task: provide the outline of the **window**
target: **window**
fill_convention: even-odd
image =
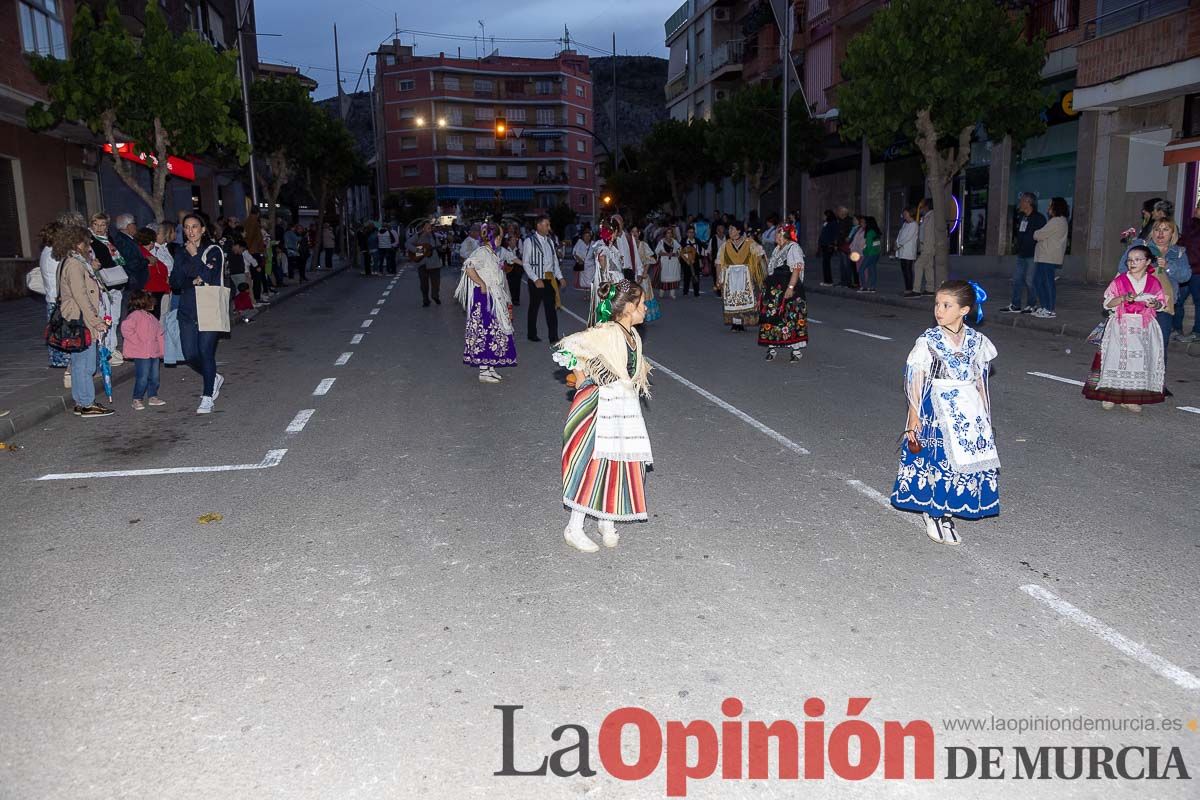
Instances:
[[[402,79],[398,81],[398,91],[404,92],[405,91],[412,91],[415,87],[415,82],[411,79]]]
[[[1143,2],[1130,2],[1130,0],[1099,0],[1097,5],[1096,36],[1104,36],[1141,23],[1179,11],[1187,10],[1189,0],[1143,0]]]
[[[463,122],[463,111],[461,107],[453,107],[448,110],[447,118],[450,125],[458,127],[462,126]]]
[[[576,84],[576,97],[585,97],[585,88],[583,84]]]
[[[387,66],[394,66],[396,62],[395,59],[395,55],[389,53],[384,56],[384,64]]]
[[[417,145],[417,137],[401,137],[401,149],[409,150],[410,149],[416,149]]]
[[[587,180],[587,167],[577,167],[577,178],[580,180]]]
[[[582,126],[586,125],[586,119],[585,114],[577,112],[575,118],[575,124]]]
[[[496,141],[493,135],[488,136],[479,136],[475,137],[475,148],[478,150],[496,150]]]
[[[416,165],[405,165],[403,168],[403,176],[407,178],[418,177],[419,175],[419,167]]]
[[[506,112],[508,122],[526,122],[526,109],[522,108],[508,108]]]
[[[587,193],[579,193],[578,198],[578,205],[581,207],[587,207],[589,198]]]
[[[474,79],[474,91],[477,93],[492,93],[494,90],[494,85],[492,80],[488,79]]]
[[[209,20],[208,35],[213,44],[220,47],[225,47],[224,28],[224,20],[221,14],[214,7],[208,6],[208,13]]]
[[[476,107],[474,113],[476,122],[485,121],[490,122],[495,118],[494,108],[490,107]]]
[[[587,151],[586,145],[586,141],[582,139],[577,141],[577,151],[582,153]]]
[[[538,125],[553,125],[558,123],[556,109],[552,108],[538,108],[536,117]]]
[[[456,76],[443,76],[443,86],[444,90],[453,91],[460,91],[460,79]]]
[[[463,135],[448,135],[446,138],[446,150],[451,151],[463,151],[464,149]]]
[[[548,80],[537,80],[535,86],[536,95],[550,95],[556,93],[554,81]]]
[[[65,59],[67,55],[66,43],[61,8],[59,0],[21,0],[17,4],[24,52]]]
[[[538,152],[555,152],[562,151],[556,140],[543,138],[541,139],[537,139],[537,148]]]
[[[516,178],[522,179],[527,177],[527,167],[523,165],[513,165],[507,167],[506,171],[507,177],[511,179]]]
[[[398,118],[401,120],[411,120],[415,118],[415,109],[409,107],[398,109]]]
[[[447,181],[450,183],[465,183],[466,179],[465,170],[465,165],[459,164],[451,164],[447,166]]]
[[[476,178],[497,178],[497,167],[493,164],[479,164],[476,168]]]
[[[513,155],[519,156],[524,154],[526,147],[524,140],[514,139],[509,141],[510,149]]]
[[[506,94],[524,95],[526,93],[524,80],[518,79],[507,79],[505,82],[505,90]]]

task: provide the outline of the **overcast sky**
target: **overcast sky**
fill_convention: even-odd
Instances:
[[[366,55],[391,36],[396,20],[401,31],[424,31],[428,34],[400,33],[403,44],[411,44],[415,36],[418,55],[457,54],[460,47],[463,57],[474,57],[481,46],[470,39],[480,35],[479,19],[484,23],[487,36],[503,54],[552,58],[558,47],[552,42],[507,42],[500,39],[561,39],[565,23],[573,40],[610,52],[614,31],[617,38],[617,54],[667,56],[664,40],[664,22],[681,4],[679,0],[520,0],[498,4],[496,0],[408,1],[393,4],[383,0],[257,0],[256,9],[260,57],[264,61],[294,64],[319,83],[315,98],[331,97],[336,89],[333,26],[337,24],[343,85],[347,92],[354,90]],[[461,41],[439,38],[429,34],[469,37]],[[604,55],[581,45],[578,49],[588,55]]]

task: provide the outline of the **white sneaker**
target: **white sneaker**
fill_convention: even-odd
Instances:
[[[124,362],[123,354],[118,350],[114,350],[110,352],[109,362],[111,366],[121,366]]]
[[[202,396],[201,401],[196,411],[197,414],[208,414],[212,412],[214,406],[212,397],[206,396]]]
[[[942,532],[937,520],[936,520],[926,513],[922,513],[923,520],[925,524],[927,536],[933,541],[937,543],[943,543],[943,539]]]
[[[1102,401],[1102,408],[1105,410],[1111,410],[1115,407],[1115,403],[1110,401]]]
[[[218,398],[220,390],[225,380],[221,374],[217,373],[215,376],[213,389],[212,400],[216,400]]]
[[[502,380],[502,377],[494,367],[489,367],[487,371],[493,377],[498,381]]]
[[[479,382],[493,384],[497,384],[500,382],[500,378],[486,371],[479,371],[478,378]]]
[[[601,532],[603,544],[607,547],[612,548],[617,546],[619,542],[619,535],[616,530],[615,522],[611,520],[599,520],[599,531]]]
[[[566,542],[582,552],[592,553],[599,551],[599,546],[586,536],[582,528],[574,528],[569,525],[564,529],[564,538]]]
[[[65,389],[72,389],[72,384],[71,373],[68,369],[63,372],[63,385]]]

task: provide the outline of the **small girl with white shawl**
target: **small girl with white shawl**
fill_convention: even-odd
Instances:
[[[605,546],[614,547],[618,544],[615,521],[646,521],[645,472],[653,457],[641,410],[639,395],[648,396],[649,367],[643,355],[641,338],[633,327],[644,319],[646,305],[641,287],[623,278],[618,284],[604,284],[597,314],[600,324],[558,341],[553,357],[555,362],[575,372],[577,387],[564,429],[562,457],[563,503],[572,513],[563,535],[567,542],[583,552],[595,552],[599,548],[583,531],[584,516],[597,517]]]
[[[897,508],[922,513],[930,540],[954,546],[961,543],[952,518],[976,519],[996,515],[1000,512],[998,481],[999,462],[991,421],[988,382],[990,363],[998,354],[989,338],[964,324],[968,314],[981,321],[986,292],[974,282],[946,281],[936,292],[934,314],[939,326],[924,331],[907,358],[905,384],[908,406],[907,428],[901,442],[901,457],[890,503]]]
[[[501,379],[495,367],[512,367],[517,363],[512,321],[512,309],[507,280],[498,255],[499,229],[492,225],[485,225],[481,235],[483,243],[471,253],[464,263],[462,275],[454,295],[467,312],[464,340],[463,364],[479,367],[478,381],[485,383],[498,384]]]

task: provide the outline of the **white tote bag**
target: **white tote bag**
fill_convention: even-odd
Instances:
[[[231,293],[224,283],[224,253],[215,244],[205,249],[203,256],[206,257],[209,251],[214,247],[221,256],[220,277],[218,285],[200,285],[194,287],[196,303],[198,328],[201,332],[230,332],[230,311]]]

